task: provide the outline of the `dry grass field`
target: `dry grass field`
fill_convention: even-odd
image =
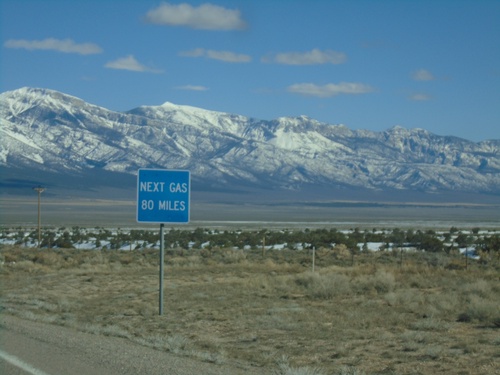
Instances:
[[[165,311],[163,316],[158,316],[158,251],[126,251],[39,250],[2,246],[0,256],[1,314],[10,314],[26,319],[73,327],[93,334],[118,336],[161,350],[216,363],[249,363],[262,370],[263,374],[301,375],[340,374],[500,374],[500,264],[496,258],[487,262],[470,261],[467,271],[462,260],[451,255],[414,253],[406,254],[402,266],[398,256],[388,253],[369,253],[357,255],[353,266],[350,255],[341,249],[317,252],[315,273],[311,269],[311,254],[306,251],[238,251],[225,249],[189,251],[183,250],[167,251],[165,273]]]

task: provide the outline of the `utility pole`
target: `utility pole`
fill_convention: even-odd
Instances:
[[[38,248],[40,248],[41,240],[41,193],[46,190],[45,188],[39,185],[39,186],[33,188],[38,194]]]
[[[313,246],[312,253],[312,271],[314,274],[315,270],[315,246]]]

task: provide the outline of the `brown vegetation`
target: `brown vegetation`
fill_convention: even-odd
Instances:
[[[243,251],[213,249],[200,251],[174,250],[167,252],[165,279],[165,314],[158,316],[158,251],[130,251],[41,250],[4,246],[0,254],[1,308],[3,313],[71,327],[96,334],[120,336],[151,347],[214,362],[246,362],[263,368],[263,373],[288,374],[495,374],[500,370],[500,341],[498,327],[500,323],[500,275],[498,265],[469,261],[468,270],[453,254],[406,253],[402,266],[398,255],[384,252],[356,254],[353,267],[351,254],[343,249],[317,251],[315,272],[311,272],[311,253],[307,251],[268,251],[264,256],[260,250]]]

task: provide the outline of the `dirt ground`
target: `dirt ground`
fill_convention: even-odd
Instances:
[[[471,263],[467,270],[444,254],[430,258],[418,254],[408,255],[403,265],[391,253],[357,255],[353,266],[349,255],[336,251],[318,251],[313,273],[310,254],[305,251],[270,251],[263,255],[260,251],[213,250],[209,251],[172,251],[167,253],[165,271],[164,315],[159,316],[159,292],[158,253],[153,251],[120,252],[116,251],[49,250],[24,249],[4,246],[1,250],[1,313],[71,327],[93,334],[122,337],[140,344],[184,356],[216,363],[237,361],[280,374],[500,374],[500,271],[495,263]]]

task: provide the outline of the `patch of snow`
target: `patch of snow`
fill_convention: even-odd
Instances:
[[[1,147],[0,150],[0,163],[6,164],[7,162],[7,158],[9,154],[9,152],[7,148]]]
[[[4,238],[0,239],[0,244],[5,245],[12,245],[16,244],[17,240],[15,239]]]
[[[44,160],[40,154],[26,154],[25,157],[30,159],[37,163],[42,164],[44,163]]]
[[[2,135],[2,139],[6,139],[3,137],[9,137],[27,145],[38,150],[42,151],[44,150],[40,147],[33,141],[20,132],[15,132],[10,129],[7,127],[2,126],[1,132],[2,132],[6,135]]]
[[[95,242],[84,241],[79,243],[74,243],[73,246],[77,249],[84,249],[82,250],[89,249],[95,249],[96,247]]]
[[[378,251],[382,250],[385,245],[385,243],[383,242],[368,242],[366,243],[367,247],[367,250],[370,251]],[[365,244],[363,243],[358,243],[358,248],[363,249]]]
[[[476,254],[476,249],[474,248],[468,247],[470,248],[460,248],[459,250],[460,254],[464,255],[465,256],[470,259],[479,260],[480,258],[480,256]]]

